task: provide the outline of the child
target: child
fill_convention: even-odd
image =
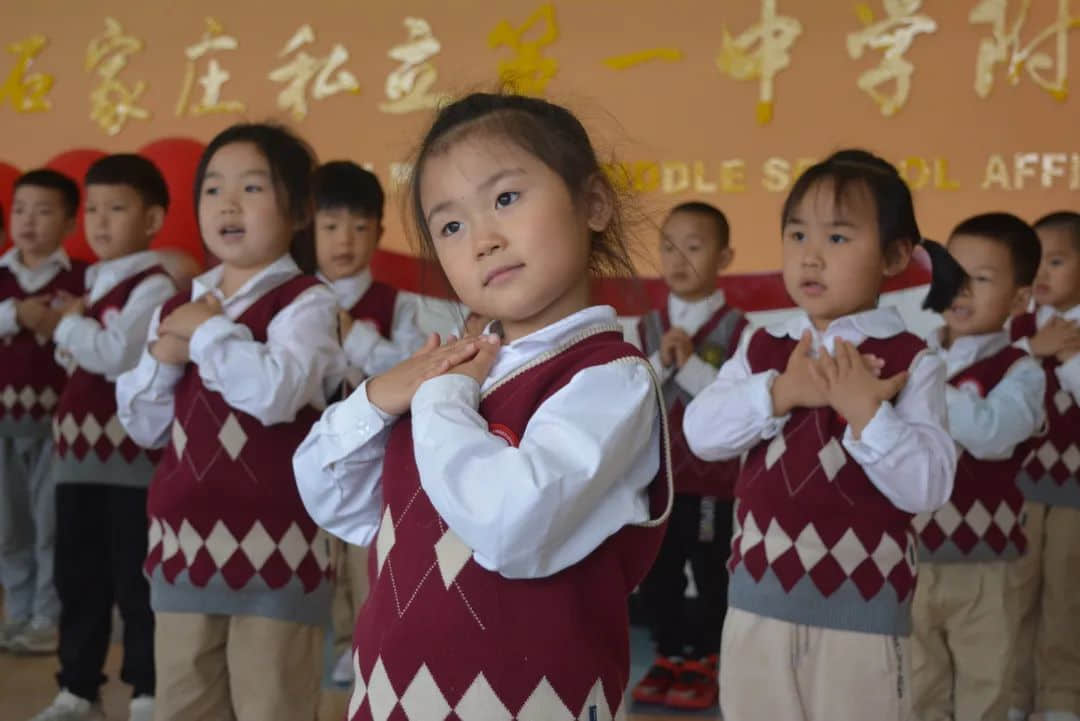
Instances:
[[[110,637],[113,605],[118,605],[124,624],[124,656],[120,679],[132,685],[131,719],[150,719],[154,692],[153,623],[148,587],[140,567],[146,552],[146,489],[157,457],[138,449],[116,418],[115,381],[120,374],[136,364],[153,308],[176,291],[149,244],[162,225],[169,200],[167,186],[156,166],[138,155],[111,155],[93,164],[86,174],[85,230],[88,242],[100,261],[87,270],[88,297],[70,301],[54,333],[58,356],[76,367],[58,403],[53,423],[56,452],[56,583],[61,604],[58,681],[62,691],[34,721],[100,719],[98,699]]]
[[[221,264],[194,279],[190,292],[176,295],[153,313],[148,342],[137,367],[118,381],[117,396],[122,422],[137,442],[146,447],[168,446],[151,484],[147,505],[151,529],[145,571],[150,580],[156,621],[157,720],[235,718],[239,721],[314,718],[321,675],[322,628],[329,614],[328,552],[326,541],[301,505],[291,471],[291,455],[341,380],[345,365],[337,339],[337,304],[332,292],[304,271],[313,272],[311,177],[315,159],[306,144],[278,126],[239,123],[223,131],[206,148],[198,165],[195,187],[200,234]]]
[[[723,632],[720,673],[721,711],[726,720],[906,719],[910,710],[908,639],[915,572],[913,514],[939,508],[950,495],[956,462],[955,445],[945,429],[944,366],[905,325],[894,309],[876,307],[883,281],[903,271],[921,238],[909,190],[892,165],[864,151],[842,151],[806,171],[795,184],[783,208],[783,279],[788,292],[803,312],[796,318],[747,334],[714,383],[688,404],[683,428],[691,451],[705,460],[727,460],[746,454],[736,488],[736,517],[731,549],[729,607]],[[939,312],[950,304],[963,276],[940,246],[930,244],[935,277],[926,303]]]
[[[424,336],[416,325],[417,309],[414,297],[373,279],[369,265],[383,231],[384,194],[376,175],[351,162],[336,161],[320,165],[313,178],[316,211],[315,220],[315,243],[320,278],[330,284],[338,298],[341,336],[349,367],[348,380],[351,387],[358,385],[365,377],[383,372],[407,358],[424,343]],[[367,548],[345,545],[339,549],[337,574],[338,590],[335,594],[335,610],[344,605],[339,624],[343,643],[350,638],[357,611],[367,596]],[[346,650],[335,667],[332,680],[339,683],[352,683],[351,650]]]
[[[1005,719],[1009,706],[1019,622],[1017,595],[1011,585],[1013,563],[1027,548],[1022,522],[1023,498],[1015,479],[1027,451],[1027,440],[1040,430],[1045,418],[1043,403],[1045,382],[1040,364],[1011,344],[1004,326],[1011,315],[1025,311],[1039,262],[1040,246],[1034,230],[1019,218],[1003,212],[974,216],[955,227],[947,246],[950,253],[966,271],[969,280],[943,315],[946,325],[928,337],[929,346],[939,352],[947,367],[946,400],[950,433],[962,450],[951,498],[940,510],[915,517],[915,528],[920,532],[919,579],[913,604],[912,681],[916,719],[957,719],[987,721]]]
[[[700,710],[715,705],[718,696],[717,667],[727,594],[726,561],[731,538],[732,498],[738,462],[706,463],[696,458],[688,449],[682,431],[682,417],[687,403],[715,379],[718,367],[732,354],[747,323],[741,312],[726,305],[723,291],[716,289],[716,276],[733,261],[729,225],[722,211],[706,203],[692,202],[674,207],[661,228],[660,256],[663,276],[671,291],[665,307],[648,313],[638,326],[642,344],[664,386],[665,401],[671,426],[672,455],[676,494],[668,530],[653,568],[642,585],[643,599],[651,616],[658,655],[651,669],[635,688],[632,696],[637,702]],[[686,562],[690,562],[703,616],[697,624],[685,615]],[[691,654],[682,660],[688,646]]]
[[[452,709],[459,718],[584,718],[608,721],[619,716],[629,668],[627,596],[645,574],[661,540],[670,500],[666,463],[662,463],[660,395],[649,363],[623,339],[612,307],[589,305],[590,273],[632,269],[621,238],[616,199],[583,127],[566,109],[535,98],[474,93],[442,109],[423,142],[411,181],[410,206],[423,246],[437,259],[459,299],[479,315],[489,317],[500,334],[439,344],[434,334],[413,358],[370,380],[324,414],[294,456],[303,501],[324,528],[358,546],[374,542],[374,585],[357,623],[354,657],[356,683],[348,714],[353,719],[384,719],[400,704],[402,717],[446,716]]]
[[[1011,326],[1013,337],[1042,363],[1046,380],[1045,405],[1049,427],[1045,437],[1037,440],[1018,477],[1027,502],[1025,508],[1029,551],[1016,570],[1017,584],[1024,592],[1016,677],[1010,719],[1024,719],[1032,709],[1042,711],[1031,718],[1046,721],[1077,721],[1080,717],[1080,578],[1080,456],[1080,329],[1080,214],[1065,211],[1045,216],[1034,225],[1042,245],[1042,258],[1033,288],[1038,311],[1015,318]]]
[[[55,653],[60,609],[53,578],[55,526],[55,487],[51,472],[53,449],[50,418],[67,376],[53,358],[54,346],[49,340],[60,317],[53,304],[84,293],[85,263],[70,260],[62,246],[63,239],[74,227],[80,196],[76,182],[53,170],[34,170],[16,180],[11,218],[13,247],[0,257],[0,414],[0,582],[5,590],[5,622],[0,628],[0,649],[31,653]],[[0,212],[0,246],[4,237]]]

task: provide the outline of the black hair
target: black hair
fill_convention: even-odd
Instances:
[[[690,201],[677,205],[669,212],[668,217],[678,212],[697,214],[708,218],[715,224],[718,244],[721,249],[727,248],[730,243],[730,224],[724,213],[718,208],[708,203],[700,201]]]
[[[19,177],[15,182],[14,189],[25,186],[39,187],[57,191],[60,195],[65,214],[70,218],[74,218],[78,212],[80,200],[80,191],[77,183],[67,175],[48,168],[43,168],[30,171]]]
[[[93,185],[126,185],[137,191],[146,206],[159,206],[164,209],[168,209],[170,199],[167,184],[162,174],[155,164],[146,158],[136,154],[113,154],[100,159],[93,164],[86,173],[84,183],[86,187]]]
[[[568,109],[539,98],[510,94],[472,93],[442,108],[422,141],[409,182],[409,214],[423,254],[429,260],[436,258],[433,242],[424,214],[420,194],[420,181],[426,161],[432,156],[444,152],[457,142],[476,132],[498,137],[513,143],[545,164],[563,180],[575,202],[594,177],[606,185],[615,209],[606,229],[591,233],[590,272],[602,276],[634,276],[634,266],[623,233],[622,209],[618,193],[601,166],[596,152],[583,125]]]
[[[312,182],[316,210],[334,210],[343,208],[351,212],[367,216],[381,222],[384,210],[385,194],[375,174],[350,161],[332,161],[319,166],[315,171]]]
[[[1035,222],[1033,227],[1037,230],[1047,228],[1055,228],[1065,230],[1070,236],[1076,249],[1080,252],[1080,213],[1069,211],[1056,211],[1042,217]]]
[[[1034,281],[1041,258],[1041,246],[1038,236],[1032,226],[1013,214],[1002,212],[993,212],[974,216],[963,221],[955,227],[950,235],[951,238],[960,235],[978,236],[1004,245],[1009,251],[1013,265],[1014,279],[1017,285],[1030,286]]]
[[[824,161],[812,166],[796,180],[782,210],[781,228],[786,226],[795,210],[809,191],[823,182],[832,182],[835,202],[839,205],[848,198],[851,191],[864,188],[875,202],[879,237],[886,256],[895,251],[901,242],[909,242],[913,245],[922,245],[930,258],[932,266],[932,278],[929,291],[923,303],[924,308],[942,312],[949,307],[967,279],[966,273],[943,246],[922,236],[915,216],[913,199],[909,187],[891,163],[867,151],[858,149],[849,149],[836,152]]]
[[[213,138],[202,154],[196,173],[194,192],[195,207],[197,212],[208,165],[218,150],[227,145],[238,143],[251,143],[266,158],[279,201],[284,203],[283,210],[295,227],[289,253],[304,273],[313,273],[316,266],[313,233],[313,200],[311,179],[316,165],[315,153],[306,142],[282,126],[262,123],[240,123],[229,127]]]

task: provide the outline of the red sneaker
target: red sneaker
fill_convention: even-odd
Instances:
[[[637,683],[632,692],[632,697],[635,702],[646,704],[661,705],[665,704],[669,691],[681,672],[680,664],[668,658],[658,655],[653,664],[642,680]]]
[[[717,667],[712,663],[714,658],[710,657],[702,660],[684,662],[678,676],[669,688],[664,702],[666,706],[683,710],[704,710],[714,706],[718,699],[718,688]]]

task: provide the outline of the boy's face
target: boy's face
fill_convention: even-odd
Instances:
[[[992,239],[975,235],[956,235],[948,241],[948,250],[969,276],[969,280],[957,295],[951,306],[943,315],[952,336],[977,335],[1001,331],[1009,317],[1024,310],[1030,296],[1030,287],[1017,285],[1015,278],[1015,267],[1007,245]]]
[[[163,222],[164,210],[159,206],[147,206],[136,189],[126,184],[93,184],[86,188],[85,231],[88,243],[100,260],[110,260],[145,250]]]
[[[661,229],[660,256],[662,273],[666,283],[675,295],[685,300],[699,300],[707,297],[715,291],[717,274],[729,265],[733,257],[733,251],[728,247],[721,248],[715,221],[702,213],[677,211],[668,216]]]
[[[1042,248],[1041,262],[1035,279],[1034,294],[1037,304],[1051,306],[1062,312],[1066,311],[1080,303],[1080,250],[1076,239],[1070,233],[1068,228],[1051,226],[1037,230]]]
[[[320,271],[331,281],[354,275],[368,267],[383,230],[380,220],[366,214],[351,211],[346,208],[318,210],[315,217],[315,231],[317,262]]]
[[[24,262],[44,259],[60,248],[63,240],[75,227],[75,219],[67,214],[61,191],[50,188],[23,184],[15,190],[10,225],[11,239],[22,255]]]

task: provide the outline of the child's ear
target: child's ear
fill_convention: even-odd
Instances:
[[[585,184],[585,209],[587,226],[594,232],[603,232],[611,222],[615,211],[615,199],[614,192],[609,182],[602,173],[596,173]]]
[[[717,268],[717,273],[718,275],[729,267],[735,258],[735,249],[729,246],[727,246],[720,251],[719,256],[719,262]]]
[[[1016,289],[1010,308],[1011,315],[1020,315],[1024,313],[1028,310],[1032,295],[1032,286],[1022,286]]]
[[[885,254],[883,272],[883,277],[894,277],[904,272],[909,265],[912,257],[914,246],[912,241],[908,239],[899,239],[889,248]]]
[[[146,209],[145,217],[146,227],[146,234],[151,239],[159,233],[163,226],[165,215],[165,210],[162,206],[156,205],[152,205]]]
[[[385,231],[385,227],[380,219],[377,226],[376,235],[376,245],[378,245],[382,238]]]

